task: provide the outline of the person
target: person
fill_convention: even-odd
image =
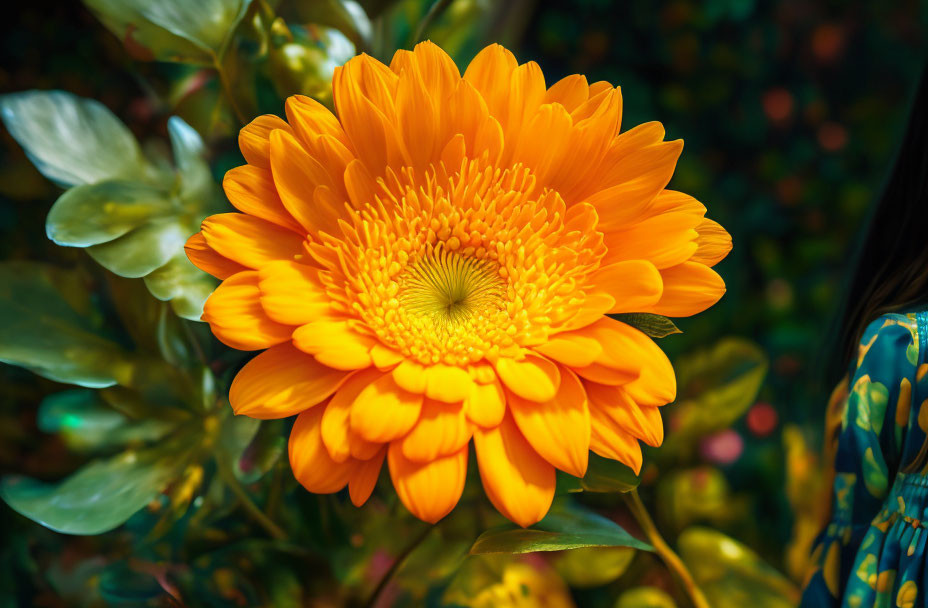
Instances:
[[[847,372],[832,395],[826,419],[826,462],[834,462],[829,520],[813,546],[812,560],[801,602],[801,608],[855,607],[928,608],[928,405],[928,69],[923,67],[904,137],[888,181],[873,212],[845,305],[841,334],[843,343],[836,351],[836,367]]]

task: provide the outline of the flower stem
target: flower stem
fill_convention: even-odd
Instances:
[[[434,526],[428,525],[423,529],[397,557],[381,579],[365,604],[365,608],[373,608],[387,586],[389,582],[402,564],[411,553],[422,543],[432,530]]]
[[[217,468],[220,476],[227,485],[237,497],[248,514],[255,522],[267,531],[270,536],[278,540],[287,540],[287,536],[286,532],[267,516],[251,499],[234,474],[223,461],[221,456],[217,455],[216,459]]]
[[[433,3],[417,29],[414,37],[413,44],[417,43],[421,41],[432,24],[451,4],[451,0],[438,0]]]
[[[694,608],[709,608],[709,605],[703,593],[696,584],[686,566],[679,557],[664,540],[647,510],[641,500],[636,489],[622,495],[626,503],[644,533],[669,570],[676,576],[687,594]]]
[[[240,124],[244,126],[248,122],[244,114],[238,104],[233,93],[230,81],[226,72],[219,58],[214,56],[214,62],[213,67],[216,71],[222,88],[232,110]]]

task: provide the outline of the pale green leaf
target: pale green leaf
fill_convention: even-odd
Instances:
[[[146,164],[137,141],[125,125],[100,103],[94,100],[81,98],[63,91],[43,91],[33,90],[0,96],[0,116],[10,133],[23,148],[32,162],[43,175],[62,186],[88,184],[111,179],[142,179],[146,173]]]
[[[92,184],[79,185],[66,191],[51,208],[46,221],[46,231],[49,238],[57,244],[66,246],[83,247],[109,242],[127,233],[154,218],[167,216],[175,212],[175,207],[165,192],[158,188],[137,182],[117,181],[105,181]]]
[[[137,278],[145,276],[164,265],[181,250],[189,234],[183,226],[169,218],[152,221],[112,241],[87,248],[89,255],[103,267],[121,276],[129,278]]]

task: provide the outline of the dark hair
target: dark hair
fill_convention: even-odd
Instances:
[[[902,143],[897,152],[893,167],[880,198],[871,213],[866,235],[857,255],[856,269],[845,296],[837,340],[838,348],[834,350],[828,373],[829,379],[833,384],[845,373],[867,324],[882,314],[928,301],[928,65],[924,64],[910,110]]]

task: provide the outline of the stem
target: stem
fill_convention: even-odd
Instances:
[[[388,570],[381,579],[368,600],[365,604],[365,608],[373,608],[394,575],[405,560],[425,539],[435,526],[429,525],[422,530],[418,536],[414,538],[411,542],[397,557]]]
[[[267,516],[252,500],[236,478],[233,473],[223,461],[221,455],[217,455],[216,459],[217,467],[220,476],[233,492],[239,500],[251,518],[258,524],[267,531],[270,536],[278,540],[287,540],[287,536],[286,532]]]
[[[231,84],[223,67],[218,57],[214,57],[213,67],[216,71],[224,93],[229,103],[232,110],[240,124],[244,126],[248,122],[245,116],[241,110],[232,92]]]
[[[432,4],[432,5],[420,24],[415,33],[414,42],[420,42],[428,29],[432,24],[450,5],[452,0],[438,0]]]
[[[679,557],[664,540],[641,500],[636,489],[622,495],[632,514],[656,551],[670,571],[675,574],[688,596],[694,608],[709,608],[709,605],[703,593],[696,584],[686,566]]]

